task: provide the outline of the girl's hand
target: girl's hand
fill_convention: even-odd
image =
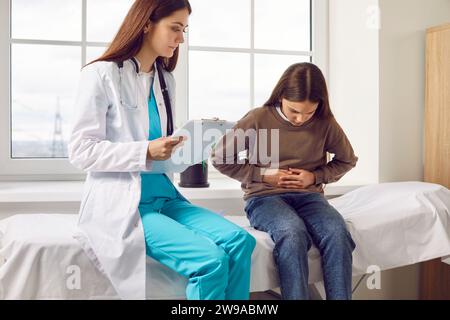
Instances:
[[[289,171],[294,174],[287,175],[280,177],[280,180],[278,186],[289,189],[304,189],[314,184],[315,182],[315,175],[311,172],[306,170],[300,169],[289,168]]]
[[[147,160],[166,160],[170,158],[173,152],[176,148],[181,146],[183,141],[184,141],[188,138],[180,136],[178,137],[163,137],[150,141],[148,145]]]
[[[281,177],[290,175],[292,172],[288,170],[278,169],[272,169],[265,172],[269,173],[270,171],[270,174],[264,174],[262,177],[262,181],[272,186],[273,187],[279,187],[278,183],[279,183]]]

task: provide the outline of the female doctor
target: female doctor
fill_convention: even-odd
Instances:
[[[193,205],[179,193],[165,173],[152,173],[152,162],[169,159],[180,141],[170,137],[174,127],[174,79],[171,73],[177,64],[179,44],[184,42],[183,36],[191,10],[188,0],[136,0],[127,15],[110,46],[102,56],[82,69],[76,104],[76,114],[69,144],[69,159],[74,166],[88,172],[77,227],[74,235],[95,265],[108,277],[120,297],[124,299],[145,299],[147,293],[157,289],[150,283],[146,284],[146,254],[188,279],[186,293],[187,299],[249,299],[251,256],[256,240],[243,229],[211,211]]]

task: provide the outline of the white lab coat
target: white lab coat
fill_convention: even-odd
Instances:
[[[79,214],[78,223],[74,235],[96,267],[108,277],[121,299],[145,299],[146,295],[146,277],[146,249],[142,223],[138,209],[141,192],[140,171],[151,171],[152,163],[146,160],[147,154],[149,126],[147,97],[143,89],[136,91],[135,85],[142,85],[142,81],[136,81],[136,74],[134,65],[131,60],[126,60],[123,66],[122,96],[123,106],[120,102],[119,85],[119,67],[113,62],[97,62],[82,69],[76,102],[72,131],[68,147],[70,163],[87,173]],[[167,116],[158,78],[155,73],[153,87],[161,121],[161,132],[166,136],[167,128]],[[170,97],[173,111],[175,106],[175,82],[171,73],[163,71]]]

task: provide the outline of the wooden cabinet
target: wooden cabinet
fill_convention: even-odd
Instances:
[[[445,25],[428,29],[426,35],[426,71],[424,129],[424,181],[440,184],[450,189],[450,23]],[[420,299],[450,299],[450,265],[441,262],[441,259],[436,259],[421,264]]]

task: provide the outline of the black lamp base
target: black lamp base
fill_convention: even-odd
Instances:
[[[181,183],[181,181],[177,184],[181,187],[188,188],[206,188],[210,186],[210,184],[209,183],[203,184],[195,184]]]
[[[190,188],[205,188],[209,187],[208,178],[208,167],[207,163],[199,163],[188,168],[180,174],[180,182],[177,184],[181,187]]]

